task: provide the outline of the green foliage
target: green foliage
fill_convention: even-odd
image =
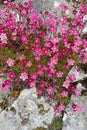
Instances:
[[[62,130],[63,125],[62,118],[60,117],[55,117],[52,122],[52,124],[48,126],[48,130]]]
[[[49,124],[47,129],[42,127],[38,127],[35,129],[32,130],[62,130],[63,125],[62,118],[63,117],[55,117],[52,122],[50,126]]]
[[[47,130],[45,128],[41,127],[38,127],[35,129],[32,130]]]
[[[70,97],[61,97],[61,101],[65,106],[69,104],[70,100]]]
[[[46,56],[43,55],[41,58],[41,64],[46,65],[47,65],[48,62],[50,58]]]

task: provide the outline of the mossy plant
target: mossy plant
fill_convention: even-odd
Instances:
[[[49,125],[47,130],[62,130],[63,124],[62,118],[60,117],[55,117],[52,122],[51,125]]]
[[[63,124],[62,118],[60,117],[55,117],[50,125],[48,125],[48,128],[38,127],[35,129],[32,130],[62,130]]]
[[[34,129],[32,130],[47,130],[47,129],[42,127],[38,127]]]

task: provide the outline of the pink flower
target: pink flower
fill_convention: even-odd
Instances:
[[[52,68],[50,69],[50,73],[55,74],[56,70]]]
[[[50,26],[49,30],[52,34],[53,33],[56,31],[56,28],[53,24],[52,26]]]
[[[77,89],[75,91],[75,95],[78,96],[82,95],[81,94],[81,90]]]
[[[68,96],[68,92],[67,91],[63,91],[61,94],[62,97],[67,97]]]
[[[18,57],[20,60],[21,61],[25,59],[25,58],[24,54],[19,54]]]
[[[83,62],[84,64],[87,63],[87,53],[85,53],[83,58]]]
[[[26,45],[28,45],[28,42],[30,41],[28,41],[26,36],[24,35],[22,35],[21,38],[22,42]]]
[[[14,64],[14,60],[11,58],[9,58],[6,62],[9,67],[13,66]]]
[[[30,83],[30,88],[37,86],[36,85],[36,81],[34,81]]]
[[[43,93],[43,91],[39,89],[38,91],[37,89],[37,93],[40,95],[44,94]]]
[[[21,15],[26,15],[27,11],[24,9],[22,10],[21,11]]]
[[[26,73],[25,71],[21,73],[20,78],[21,79],[24,81],[29,78],[28,77],[27,71]]]
[[[45,73],[44,72],[43,69],[39,69],[37,72],[38,75],[41,76]]]
[[[68,88],[70,84],[70,81],[67,80],[63,82],[63,87]]]
[[[58,109],[54,109],[54,113],[56,114],[60,114],[59,113]]]
[[[29,76],[31,76],[31,79],[36,80],[37,76],[37,74],[35,73],[33,73]]]
[[[79,49],[79,47],[75,45],[72,47],[73,52],[74,52],[78,53]]]
[[[41,89],[45,88],[45,83],[44,82],[40,82],[39,85],[39,86]]]
[[[59,29],[60,32],[62,33],[66,33],[67,29],[65,25],[61,25]]]
[[[47,93],[50,94],[48,95],[53,94],[54,90],[54,88],[53,87],[49,87],[48,89],[47,87]]]
[[[82,44],[82,42],[80,38],[77,38],[79,39],[75,41],[74,44],[76,46],[81,46]]]
[[[69,7],[64,4],[64,3],[62,3],[58,6],[65,10],[69,9],[67,8]]]
[[[2,42],[3,43],[7,44],[7,37],[6,33],[1,33],[0,35],[0,39]]]
[[[58,45],[53,45],[51,49],[53,53],[58,52]]]
[[[76,79],[76,75],[72,73],[73,74],[69,74],[69,77],[71,81],[77,80]]]
[[[58,37],[52,37],[51,40],[52,43],[54,44],[58,43]]]
[[[49,67],[49,69],[53,69],[54,68],[54,64],[52,63],[48,63]]]
[[[62,104],[61,103],[58,107],[58,109],[60,112],[64,110],[65,108],[66,107]]]
[[[32,62],[30,61],[29,60],[26,64],[27,67],[31,67],[32,66]]]
[[[57,78],[62,77],[63,76],[63,72],[60,71],[56,73]]]
[[[75,61],[71,59],[68,59],[67,61],[69,66],[70,66],[74,65]]]
[[[6,91],[7,88],[9,88],[12,82],[11,81],[7,79],[7,80],[4,81],[1,88],[2,91]]]
[[[36,61],[40,61],[40,55],[35,55],[35,59]]]
[[[51,45],[50,41],[46,41],[44,45],[46,47],[50,48],[51,46]]]
[[[72,107],[75,112],[79,113],[83,112],[83,110],[82,106],[74,104],[73,103]]]
[[[52,64],[55,64],[53,65],[57,64],[58,60],[56,57],[52,57],[50,60]]]
[[[34,43],[40,43],[40,39],[37,37],[35,38],[34,39]]]
[[[15,78],[15,76],[14,72],[9,72],[8,74],[8,78],[13,79]]]

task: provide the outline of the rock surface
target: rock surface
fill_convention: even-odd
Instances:
[[[47,125],[50,124],[51,124],[52,120],[54,117],[54,110],[53,106],[51,106],[47,103],[43,97],[41,98],[37,98],[36,89],[34,88],[29,89],[31,90],[27,89],[23,90],[20,94],[17,100],[16,99],[10,108],[8,108],[8,111],[5,110],[0,113],[0,130],[32,130],[38,127],[43,127],[47,128]]]
[[[66,113],[63,118],[64,121],[63,125],[63,129],[61,130],[87,130],[87,96],[78,97],[72,96],[71,101],[71,103],[67,106],[66,111],[67,115]],[[81,113],[77,113],[72,111],[71,108],[71,104],[72,102],[76,104],[79,104],[83,106],[83,112]]]
[[[52,12],[54,7],[58,6],[60,3],[66,3],[66,4],[68,3],[64,0],[33,0],[33,4],[35,9],[39,11],[42,11],[40,10],[45,11],[51,11],[52,14]],[[22,3],[29,1],[27,0],[15,0],[15,3],[21,2]]]

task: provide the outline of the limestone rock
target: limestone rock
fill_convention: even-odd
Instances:
[[[66,111],[67,114],[64,115],[63,120],[64,121],[63,125],[63,129],[61,130],[87,130],[87,96],[78,97],[72,96],[71,101],[71,103],[67,106]],[[82,113],[78,113],[74,112],[73,111],[71,108],[71,104],[72,102],[76,104],[79,104],[83,106],[83,112]]]
[[[66,0],[53,0],[55,1],[51,0],[33,0],[33,4],[35,9],[39,11],[51,11],[52,14],[52,12],[54,7],[57,7],[60,3],[64,3],[67,4]],[[29,1],[27,0],[15,0],[15,3],[21,2],[22,3]]]
[[[17,99],[18,100],[15,100],[11,107],[8,108],[8,111],[5,110],[0,113],[0,130],[28,130],[32,130],[38,127],[42,127],[47,128],[48,125],[51,124],[52,121],[54,117],[54,110],[53,106],[50,106],[45,100],[45,98],[41,97],[43,98],[38,98],[35,96],[36,88],[32,88],[30,89],[26,89],[22,91]]]

